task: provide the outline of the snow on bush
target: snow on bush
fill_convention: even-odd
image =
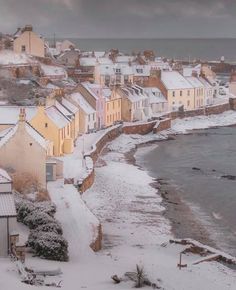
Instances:
[[[56,206],[52,203],[47,201],[41,202],[32,201],[25,198],[18,194],[15,195],[15,200],[17,212],[17,220],[27,225],[31,229],[27,244],[29,246],[33,249],[36,255],[47,259],[63,261],[68,261],[68,245],[66,240],[62,236],[62,228],[60,224],[54,217],[56,210]]]
[[[68,244],[66,240],[60,235],[56,233],[52,232],[46,232],[40,231],[36,230],[38,231],[31,231],[27,244],[34,249],[36,255],[47,259],[61,261],[68,261]]]
[[[37,231],[48,232],[54,232],[54,233],[62,235],[63,233],[63,231],[61,225],[57,222],[54,222],[50,223],[41,225],[36,228]]]
[[[30,229],[34,229],[41,225],[45,225],[47,224],[56,222],[54,218],[50,216],[46,213],[42,211],[42,212],[39,210],[35,210],[37,211],[32,212],[26,216],[23,220],[23,223],[29,227]]]

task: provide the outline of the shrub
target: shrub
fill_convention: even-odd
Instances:
[[[39,231],[46,232],[54,232],[54,233],[62,235],[63,233],[63,231],[61,225],[57,222],[52,222],[54,223],[43,224],[37,227],[35,230],[41,232]]]
[[[36,210],[30,213],[23,219],[23,223],[29,227],[30,229],[34,229],[41,225],[45,225],[51,223],[56,223],[55,219],[46,213],[39,210]]]
[[[53,232],[33,231],[32,230],[27,243],[33,249],[36,255],[47,259],[61,261],[68,261],[68,244],[66,240],[60,235],[57,234]]]

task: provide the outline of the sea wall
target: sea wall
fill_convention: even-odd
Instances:
[[[153,132],[154,134],[171,128],[171,119],[169,118],[168,118],[161,120],[157,121],[155,127],[154,125]]]
[[[153,129],[157,122],[156,120],[154,121],[153,121],[145,123],[134,123],[126,125],[124,125],[122,129],[122,133],[127,134],[136,134],[145,135],[151,132],[152,132]]]

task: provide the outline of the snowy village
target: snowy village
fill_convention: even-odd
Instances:
[[[235,252],[217,244],[201,223],[195,220],[194,215],[170,189],[165,180],[154,176],[142,167],[139,162],[140,154],[149,148],[160,147],[164,154],[170,155],[173,151],[164,152],[168,143],[198,130],[202,132],[211,128],[234,128],[236,124],[236,64],[227,62],[223,57],[213,61],[173,59],[158,55],[153,49],[126,53],[115,47],[106,51],[84,50],[71,39],[50,39],[39,33],[37,27],[27,24],[10,33],[1,32],[0,37],[0,273],[0,290],[47,289],[59,288],[69,290],[79,289],[104,290],[141,288],[146,289],[181,290],[236,290],[236,263]],[[236,179],[236,172],[219,173],[215,168],[207,174],[231,183]],[[203,170],[192,163],[190,170],[193,178],[197,178]],[[213,210],[215,221],[222,220],[221,215]],[[223,73],[229,76],[227,82],[218,77]],[[173,166],[165,160],[163,167]],[[173,154],[172,159],[180,156]]]

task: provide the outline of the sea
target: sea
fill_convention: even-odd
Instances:
[[[202,39],[195,39],[197,38],[189,39],[93,39],[71,38],[67,38],[77,45],[78,48],[83,51],[108,51],[113,48],[115,48],[124,53],[128,53],[137,52],[145,50],[153,50],[157,56],[191,61],[197,59],[212,61],[220,60],[223,55],[226,61],[236,63],[236,39],[232,38]],[[49,40],[51,44],[54,41],[50,38]],[[56,39],[58,42],[64,39]]]
[[[137,164],[147,171],[154,178],[163,179],[174,188],[180,197],[191,209],[196,219],[207,231],[210,237],[219,249],[236,256],[236,127],[224,127],[220,128],[195,131],[188,135],[180,135],[171,140],[164,142],[160,142],[156,145],[140,147],[135,155]]]

